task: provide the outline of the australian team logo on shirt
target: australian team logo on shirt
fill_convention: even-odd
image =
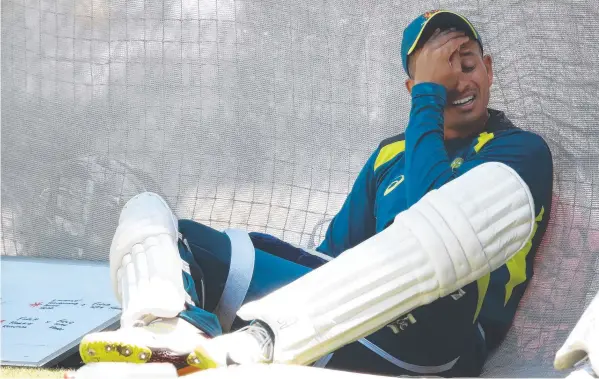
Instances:
[[[455,159],[454,160],[450,166],[452,169],[453,170],[458,169],[464,163],[464,159],[460,157],[459,157]]]

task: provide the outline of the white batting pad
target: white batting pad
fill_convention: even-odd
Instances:
[[[570,368],[575,364],[588,356],[592,367],[595,374],[599,375],[599,292],[583,314],[561,348],[557,351],[554,363],[555,368],[559,370]]]
[[[110,261],[111,277],[114,289],[123,309],[121,320],[121,327],[130,326],[136,321],[146,316],[165,317],[174,317],[183,310],[186,298],[182,276],[182,261],[177,249],[178,231],[178,221],[164,200],[157,194],[146,192],[138,195],[129,200],[120,214],[119,223],[112,242],[110,253]]]
[[[481,165],[440,188],[429,193],[409,209],[396,216],[394,223],[385,230],[342,254],[337,258],[288,285],[257,301],[245,304],[237,314],[245,320],[259,319],[267,323],[275,334],[274,362],[308,364],[342,346],[372,333],[403,314],[453,292],[500,267],[523,247],[532,236],[535,219],[533,198],[527,186],[514,170],[503,164],[494,162]]]

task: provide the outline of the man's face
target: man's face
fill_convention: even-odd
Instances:
[[[447,92],[447,103],[444,113],[444,130],[455,130],[456,132],[473,130],[483,125],[487,118],[487,108],[490,96],[490,88],[493,81],[492,60],[490,56],[483,56],[478,43],[471,39],[461,46],[460,50],[453,55],[451,59],[452,65],[460,67],[457,87]],[[421,52],[417,50],[410,58],[411,63],[416,61],[415,56]],[[413,77],[415,67],[411,66],[410,71]]]

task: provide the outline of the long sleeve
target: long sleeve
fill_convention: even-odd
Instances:
[[[406,191],[407,207],[413,205],[428,192],[432,189],[438,188],[456,177],[450,166],[450,161],[444,145],[443,123],[444,123],[443,113],[446,102],[446,91],[443,86],[432,83],[421,83],[412,88],[412,104],[408,126],[406,130],[405,166],[406,180]]]
[[[368,160],[360,172],[356,180],[341,209],[332,220],[327,230],[324,240],[316,250],[333,257],[337,256],[346,250],[362,242],[376,233],[376,220],[374,214],[374,201],[376,189],[374,175],[374,163],[378,153],[378,149]]]

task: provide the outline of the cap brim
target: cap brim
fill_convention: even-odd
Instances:
[[[444,30],[454,27],[458,30],[466,32],[469,36],[478,41],[479,37],[473,25],[464,17],[456,13],[449,11],[439,11],[431,16],[429,19],[424,22],[418,35],[407,53],[408,56],[416,49],[420,41],[424,39],[425,42],[437,28]]]

